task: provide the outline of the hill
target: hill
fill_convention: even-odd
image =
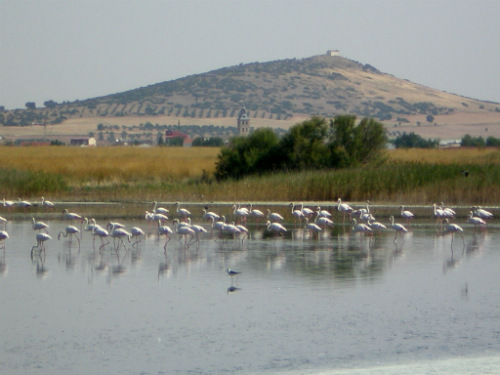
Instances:
[[[413,131],[424,136],[443,138],[460,138],[463,134],[500,136],[500,104],[481,101],[444,92],[427,87],[381,72],[369,64],[364,64],[339,56],[330,56],[325,54],[302,59],[289,59],[260,63],[242,64],[101,97],[72,102],[56,103],[49,100],[44,103],[45,107],[0,112],[1,134],[9,135],[13,130],[6,127],[42,124],[50,126],[53,133],[65,132],[64,127],[95,131],[98,124],[112,124],[128,126],[149,122],[153,124],[208,124],[224,126],[235,126],[237,114],[243,105],[248,110],[252,127],[269,126],[285,128],[313,115],[331,117],[341,114],[353,114],[359,117],[372,117],[384,123],[392,135],[407,131]]]

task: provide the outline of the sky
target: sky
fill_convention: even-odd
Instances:
[[[185,0],[0,0],[0,105],[7,109],[24,108],[27,102],[33,102],[40,108],[48,99],[58,102],[80,100],[112,94],[239,64],[295,58],[299,59],[324,54],[330,49],[338,49],[341,56],[372,66],[385,73],[436,89],[476,99],[500,102],[500,0]]]

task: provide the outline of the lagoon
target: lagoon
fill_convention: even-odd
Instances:
[[[198,218],[192,220],[209,230],[187,249],[173,234],[164,252],[165,239],[158,237],[155,225],[140,218],[122,219],[126,227],[141,226],[148,234],[136,247],[127,242],[117,250],[110,244],[100,250],[99,238],[94,245],[91,233],[84,232],[80,243],[56,236],[69,222],[51,217],[49,232],[53,238],[46,243],[46,252],[29,256],[36,239],[29,220],[8,221],[7,228],[10,237],[1,251],[0,308],[1,344],[0,366],[5,374],[81,374],[223,374],[300,373],[304,374],[405,373],[498,373],[500,369],[500,246],[500,227],[494,219],[484,231],[477,231],[462,219],[455,221],[463,226],[465,243],[458,237],[443,234],[432,219],[417,220],[403,239],[394,243],[394,232],[388,230],[373,239],[354,233],[341,222],[316,236],[304,230],[303,225],[287,222],[286,238],[277,238],[269,234],[262,223],[249,223],[250,237],[242,241],[210,234],[210,225]],[[224,271],[228,268],[242,272],[233,278]]]

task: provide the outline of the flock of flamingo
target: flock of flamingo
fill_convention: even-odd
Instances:
[[[284,237],[287,230],[285,217],[268,209],[264,212],[258,209],[254,209],[252,203],[244,207],[240,204],[234,204],[232,208],[233,222],[226,222],[226,216],[209,210],[207,205],[201,215],[202,220],[210,223],[207,227],[191,223],[192,213],[186,209],[180,207],[180,203],[175,203],[175,218],[172,222],[173,227],[168,225],[170,212],[166,207],[158,207],[157,201],[151,211],[145,211],[145,219],[157,225],[157,235],[166,239],[163,247],[165,252],[172,235],[176,234],[179,241],[187,248],[194,242],[199,242],[201,234],[217,232],[216,240],[225,236],[230,236],[244,241],[248,236],[247,219],[253,219],[257,224],[260,220],[265,221],[266,230],[276,236]],[[108,239],[112,237],[116,251],[121,246],[126,247],[124,241],[132,242],[132,247],[137,246],[146,233],[138,226],[131,227],[129,231],[120,222],[110,222],[105,226],[98,225],[94,218],[89,219],[65,209],[62,217],[71,223],[56,235],[58,239],[69,237],[70,242],[74,236],[80,245],[81,232],[86,231],[91,233],[95,244],[95,239],[99,238],[101,242],[100,250],[110,243]],[[376,220],[370,209],[369,201],[361,208],[355,209],[338,198],[336,208],[343,218],[342,225],[346,225],[346,217],[353,233],[372,236],[390,228],[395,231],[394,242],[401,238],[409,229],[415,215],[403,206],[399,206],[400,216],[407,224],[395,223],[395,216],[390,216],[388,226]],[[314,233],[319,233],[334,225],[331,212],[318,206],[312,208],[304,207],[303,203],[298,204],[290,203],[291,217],[295,225],[303,225],[304,229]],[[451,233],[453,241],[454,234],[459,234],[464,242],[463,227],[450,222],[457,217],[454,210],[441,205],[433,204],[433,216],[442,227],[443,233]],[[49,225],[42,221],[38,221],[33,217],[32,226],[36,233],[36,243],[31,250],[31,257],[37,249],[39,254],[45,251],[45,242],[52,239],[48,231]],[[477,229],[486,227],[487,221],[493,218],[493,214],[479,207],[472,207],[466,221]],[[3,207],[10,211],[16,207],[27,209],[35,204],[20,199],[16,202],[4,200]],[[0,215],[0,223],[5,228],[0,231],[0,249],[5,249],[5,242],[9,237],[7,230],[7,219]],[[42,197],[41,206],[53,210],[56,205]],[[80,223],[80,228],[74,225],[75,221]]]

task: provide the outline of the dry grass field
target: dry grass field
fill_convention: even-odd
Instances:
[[[383,165],[328,171],[308,171],[293,173],[275,173],[265,176],[250,176],[237,181],[216,182],[213,177],[219,148],[109,147],[85,148],[65,146],[15,147],[3,145],[0,149],[0,197],[38,199],[43,196],[58,200],[85,201],[185,201],[307,201],[335,201],[339,196],[352,201],[363,201],[367,199],[379,202],[404,202],[408,204],[431,204],[435,199],[457,204],[498,205],[500,194],[500,149],[444,149],[426,150],[418,149],[386,151],[387,161]],[[469,177],[464,177],[463,170],[470,171]]]

